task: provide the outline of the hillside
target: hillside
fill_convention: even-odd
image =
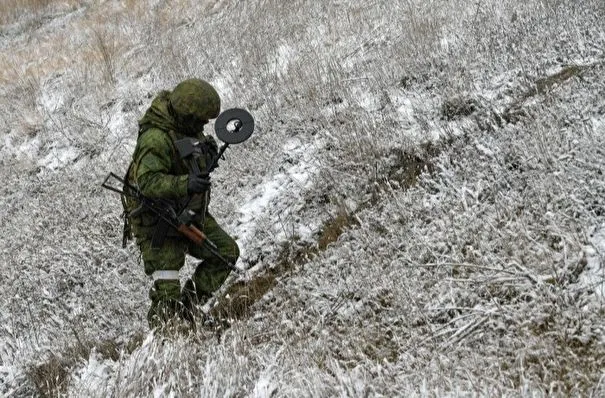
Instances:
[[[273,0],[25,1],[5,1],[0,7],[0,231],[0,395],[92,397],[176,396],[180,397],[603,396],[605,392],[605,4],[602,0],[375,1],[371,2],[294,0],[287,4]],[[242,107],[253,113],[257,128],[250,140],[230,148],[213,177],[212,213],[243,249],[237,265],[246,275],[232,278],[204,308],[218,319],[219,328],[205,327],[193,335],[162,338],[149,332],[145,318],[150,284],[134,243],[123,250],[120,197],[100,187],[108,172],[125,173],[136,139],[137,122],[156,93],[192,76],[209,80],[221,95],[224,109]],[[194,270],[195,262],[190,258],[180,274],[184,280]]]

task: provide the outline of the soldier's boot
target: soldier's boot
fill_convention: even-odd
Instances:
[[[150,329],[163,330],[170,328],[181,327],[176,325],[182,316],[183,310],[183,306],[181,299],[180,282],[177,280],[156,280],[150,290],[149,295],[152,303],[147,315],[147,317]]]
[[[183,305],[183,318],[193,325],[197,322],[204,323],[207,316],[198,308],[202,305],[211,297],[204,294],[199,294],[193,279],[188,279],[182,291],[181,298]]]
[[[195,325],[195,320],[197,316],[197,307],[199,303],[196,296],[195,286],[192,280],[190,278],[185,284],[181,293],[181,301],[183,305],[183,310],[182,317],[187,321]]]
[[[231,270],[220,263],[216,264],[211,261],[204,261],[198,265],[192,277],[192,284],[195,288],[195,296],[198,303],[202,305],[209,300],[217,289],[221,287],[221,286],[227,278]],[[216,325],[216,321],[211,314],[202,314],[197,321],[206,327],[210,327],[214,328]]]

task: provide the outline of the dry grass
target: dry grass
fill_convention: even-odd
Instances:
[[[70,381],[71,373],[74,367],[89,360],[90,356],[93,351],[102,359],[108,359],[114,361],[119,361],[123,353],[130,354],[135,350],[139,348],[145,336],[143,333],[137,333],[131,337],[126,344],[117,343],[115,340],[107,339],[99,341],[93,341],[88,339],[84,340],[75,332],[75,344],[66,347],[61,354],[51,353],[44,362],[31,366],[26,374],[38,393],[43,397],[54,397],[63,395],[65,393]]]
[[[357,225],[354,216],[342,210],[336,216],[327,221],[322,228],[318,240],[317,246],[311,246],[302,243],[295,239],[284,243],[276,259],[276,265],[265,270],[260,274],[254,276],[251,280],[239,281],[230,285],[217,301],[211,312],[215,318],[241,320],[251,315],[253,305],[264,297],[278,282],[278,278],[286,276],[288,272],[303,264],[326,249],[328,245],[337,241],[338,237],[348,229]]]
[[[241,227],[234,218],[247,200],[266,199],[264,187],[278,177],[291,192],[281,191],[247,220],[246,261],[267,267],[248,282],[229,285],[214,311],[217,316],[238,320],[216,345],[201,334],[201,347],[163,345],[155,355],[145,356],[149,346],[120,361],[122,374],[112,376],[128,395],[150,395],[158,385],[167,385],[166,394],[219,396],[250,388],[259,380],[278,387],[277,396],[449,395],[527,395],[544,393],[579,395],[597,387],[603,365],[598,316],[581,310],[589,294],[570,286],[583,269],[581,257],[587,226],[602,225],[602,141],[598,134],[582,134],[598,127],[602,82],[588,69],[569,67],[571,60],[597,57],[588,46],[603,47],[600,32],[591,37],[604,9],[601,1],[583,0],[573,6],[561,1],[421,2],[341,2],[291,1],[286,9],[276,0],[233,3],[162,2],[149,11],[142,2],[129,0],[87,8],[85,20],[69,19],[67,29],[87,31],[72,42],[34,26],[15,50],[0,58],[2,89],[20,94],[17,106],[32,119],[24,131],[40,141],[39,158],[58,145],[87,149],[76,167],[40,172],[11,164],[1,200],[9,266],[23,269],[21,278],[8,273],[2,305],[18,319],[20,308],[11,298],[21,291],[31,292],[35,315],[48,322],[37,330],[41,341],[63,329],[46,314],[64,314],[63,301],[85,310],[79,320],[90,335],[109,332],[132,335],[132,328],[144,328],[145,284],[134,252],[117,252],[118,205],[89,186],[109,168],[117,171],[127,163],[135,133],[133,126],[154,90],[171,87],[177,80],[193,75],[215,81],[227,105],[249,108],[259,122],[259,134],[227,156],[217,179],[216,206],[228,229]],[[64,338],[75,348],[28,373],[40,392],[63,389],[67,375],[90,353],[90,344],[63,335],[46,345],[64,348]],[[290,169],[309,164],[310,178],[287,186]],[[103,356],[115,360],[119,348],[111,342],[94,345]],[[58,290],[56,281],[72,278],[86,282],[86,287]],[[34,212],[55,235],[35,222],[27,236],[20,227]],[[234,390],[220,394],[191,380],[220,384]],[[66,101],[48,101],[44,110],[39,104],[50,94],[64,94]],[[313,227],[312,243],[294,235]],[[259,336],[257,347],[243,342],[242,335]],[[27,327],[16,326],[9,336],[31,333]],[[274,206],[287,224],[276,228]],[[12,104],[2,103],[2,113],[12,118]],[[509,109],[517,102],[518,117],[508,117]],[[442,145],[422,145],[437,138]],[[48,351],[35,347],[33,356]],[[33,362],[28,356],[18,367]]]
[[[69,374],[70,370],[68,364],[56,355],[51,355],[51,357],[45,362],[39,365],[32,366],[28,372],[28,376],[39,394],[43,397],[55,397],[66,390],[69,380]]]
[[[248,281],[240,281],[230,285],[217,301],[216,305],[212,309],[212,315],[217,318],[222,319],[226,318],[240,320],[248,317],[251,313],[253,305],[264,297],[266,293],[275,287],[279,278],[308,262],[313,258],[325,251],[330,245],[335,243],[341,235],[350,229],[360,226],[355,213],[377,204],[381,191],[392,187],[388,185],[378,185],[371,202],[352,213],[342,202],[338,203],[335,215],[328,218],[320,229],[316,245],[312,246],[301,242],[295,237],[287,242],[283,243],[280,251],[276,258],[276,265],[265,270],[259,275]],[[406,189],[415,186],[421,175],[434,172],[433,158],[441,152],[434,144],[427,144],[418,149],[417,153],[409,152],[404,152],[396,148],[393,149],[394,162],[388,174],[390,183],[395,183],[399,188]]]
[[[41,17],[49,6],[55,5],[59,5],[63,7],[74,7],[80,4],[80,0],[3,0],[0,4],[0,25],[14,22],[23,16],[24,13],[32,14],[37,18]]]
[[[583,66],[574,65],[568,66],[553,74],[543,77],[538,78],[530,84],[530,88],[523,93],[508,106],[502,114],[502,118],[508,122],[513,123],[518,122],[521,118],[529,116],[523,109],[525,102],[538,95],[543,95],[548,93],[548,91],[563,84],[568,80],[575,77],[578,78],[586,71],[599,64],[599,63],[589,66],[581,65]]]

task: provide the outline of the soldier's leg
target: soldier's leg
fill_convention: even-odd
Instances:
[[[194,287],[197,298],[202,303],[206,301],[212,294],[216,290],[221,286],[228,276],[231,270],[207,250],[194,245],[189,245],[189,254],[204,261],[198,265],[192,277],[192,281],[186,284]],[[239,248],[235,240],[224,231],[210,214],[207,214],[204,225],[203,230],[209,240],[213,242],[217,247],[218,252],[231,263],[235,264],[239,256]]]
[[[181,294],[179,276],[179,270],[183,266],[185,259],[186,244],[181,240],[167,238],[161,248],[151,248],[151,240],[145,240],[139,243],[140,250],[144,261],[145,273],[154,279],[153,285],[149,292],[149,296],[151,300],[151,307],[147,316],[150,328],[156,328],[160,326],[168,320],[182,313]]]

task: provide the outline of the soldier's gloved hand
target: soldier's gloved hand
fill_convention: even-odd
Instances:
[[[213,157],[217,155],[218,153],[218,145],[214,137],[207,135],[204,144],[208,153]]]
[[[208,165],[217,157],[218,153],[218,146],[216,140],[211,136],[206,136],[206,141],[205,139],[204,145],[206,157],[206,161]],[[211,172],[218,167],[218,162],[208,171]]]
[[[200,193],[204,193],[210,188],[211,184],[210,179],[208,175],[198,175],[191,173],[188,178],[187,190],[188,194]]]

